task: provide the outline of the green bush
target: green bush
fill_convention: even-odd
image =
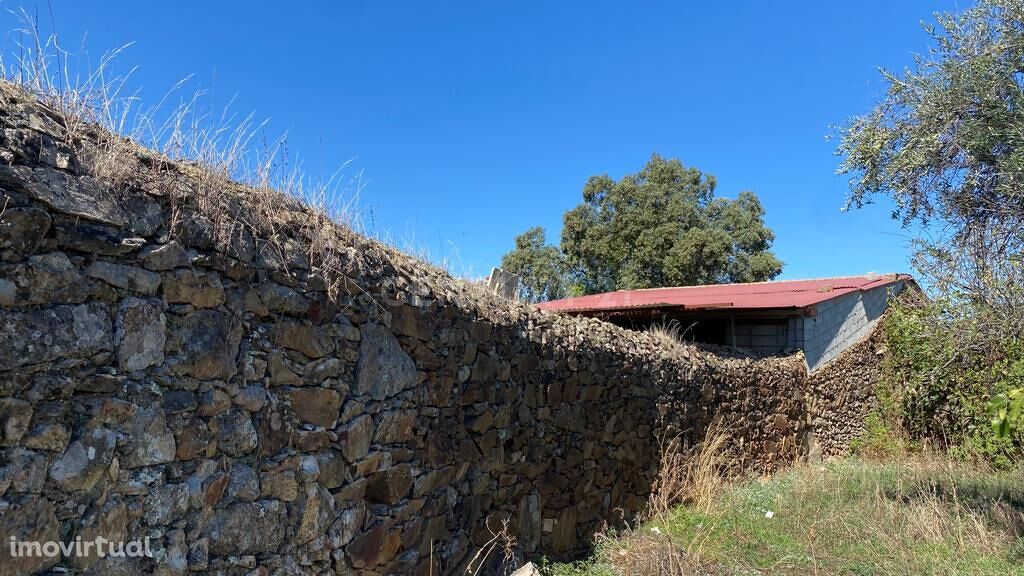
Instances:
[[[865,417],[865,431],[860,437],[853,440],[850,447],[853,453],[872,459],[881,460],[889,460],[906,453],[915,451],[917,447],[915,443],[909,442],[901,432],[890,425],[882,415],[881,410],[873,410]]]
[[[899,298],[894,301],[885,324],[887,363],[878,391],[879,405],[876,422],[868,422],[868,430],[862,443],[880,442],[880,432],[898,430],[914,441],[931,441],[966,458],[977,458],[999,466],[1009,466],[1021,456],[1024,445],[1024,432],[1018,427],[1000,435],[992,426],[992,401],[1024,385],[1024,341],[991,327],[1001,325],[967,304],[957,304],[949,300],[927,301],[923,299]]]

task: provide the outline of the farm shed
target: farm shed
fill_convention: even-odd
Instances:
[[[866,334],[886,309],[890,296],[916,284],[908,274],[871,274],[859,276],[737,284],[694,286],[618,291],[539,303],[538,308],[569,314],[595,317],[628,327],[641,329],[657,324],[677,323],[687,339],[705,343],[732,346],[770,355],[802,349],[812,371],[823,365]]]

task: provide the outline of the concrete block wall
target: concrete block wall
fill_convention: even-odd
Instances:
[[[816,315],[798,320],[794,331],[805,354],[809,369],[813,371],[821,367],[867,335],[885,311],[890,294],[898,293],[903,290],[905,284],[901,281],[896,283],[880,287],[867,291],[848,294],[816,305]]]

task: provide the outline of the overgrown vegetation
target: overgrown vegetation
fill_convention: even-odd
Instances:
[[[1024,486],[1018,470],[999,473],[933,456],[883,463],[849,459],[823,465],[801,465],[769,478],[747,478],[734,483],[719,482],[713,499],[706,505],[686,504],[631,530],[597,537],[595,555],[577,563],[546,565],[544,573],[553,576],[610,575],[866,575],[1024,575]]]
[[[1021,455],[1022,433],[1018,423],[1022,409],[1019,390],[1024,386],[1024,126],[1024,0],[984,0],[960,14],[936,14],[936,25],[925,26],[934,46],[903,73],[882,72],[889,87],[884,99],[869,113],[853,120],[844,130],[838,152],[844,158],[839,173],[851,175],[848,206],[857,207],[880,195],[896,201],[894,215],[906,226],[927,229],[914,240],[914,265],[934,299],[930,302],[903,302],[896,305],[886,331],[890,362],[879,395],[882,401],[877,418],[892,435],[937,444],[972,459],[979,457],[1003,467],[1011,466]]]
[[[912,297],[899,299],[892,303],[885,327],[887,355],[882,379],[878,384],[879,409],[871,416],[866,437],[855,448],[866,454],[883,452],[888,448],[930,445],[971,461],[983,460],[1002,468],[1011,468],[1020,460],[1024,446],[1024,430],[1007,426],[993,430],[991,398],[1009,394],[1024,381],[1024,342],[1016,338],[993,337],[986,329],[992,321],[978,308],[968,308],[946,299],[928,300]]]
[[[299,164],[289,157],[285,139],[267,140],[263,131],[265,123],[230,113],[230,103],[221,114],[212,113],[203,90],[184,91],[188,78],[176,83],[158,103],[146,109],[130,86],[131,72],[116,74],[114,63],[129,45],[105,53],[97,63],[88,62],[64,49],[55,32],[45,36],[38,18],[21,9],[22,30],[17,30],[14,45],[0,53],[0,91],[6,98],[37,100],[52,111],[58,130],[52,135],[75,169],[96,179],[106,194],[119,195],[131,189],[140,189],[169,199],[173,234],[192,234],[198,229],[230,256],[238,255],[238,248],[258,238],[268,239],[255,248],[284,263],[288,234],[304,238],[305,255],[325,281],[330,294],[365,292],[346,272],[350,264],[350,230],[359,227],[356,205],[361,187],[360,177],[344,178],[346,164],[325,181],[305,177]],[[286,217],[292,209],[304,213],[301,219]],[[385,249],[375,243],[365,243],[369,252]]]

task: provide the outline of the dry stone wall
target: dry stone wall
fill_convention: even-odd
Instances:
[[[94,131],[69,134],[63,117],[4,85],[0,115],[0,463],[0,574],[29,574],[58,568],[86,574],[442,574],[454,572],[503,528],[516,537],[522,555],[570,556],[585,549],[592,533],[605,523],[627,520],[643,507],[656,474],[660,444],[668,438],[698,441],[714,420],[730,431],[739,464],[762,472],[799,459],[810,420],[806,368],[801,356],[759,360],[669,344],[595,320],[558,316],[506,301],[325,220],[323,216],[268,191],[241,187]],[[7,540],[72,542],[100,537],[119,542],[148,538],[152,557],[10,557]],[[101,172],[100,159],[117,154],[122,172]]]
[[[806,437],[808,456],[813,459],[844,456],[849,453],[852,442],[865,433],[865,421],[869,413],[877,407],[876,386],[882,376],[886,351],[884,336],[885,313],[867,329],[867,335],[810,375],[808,379],[809,395],[808,409],[811,416],[811,429]]]

